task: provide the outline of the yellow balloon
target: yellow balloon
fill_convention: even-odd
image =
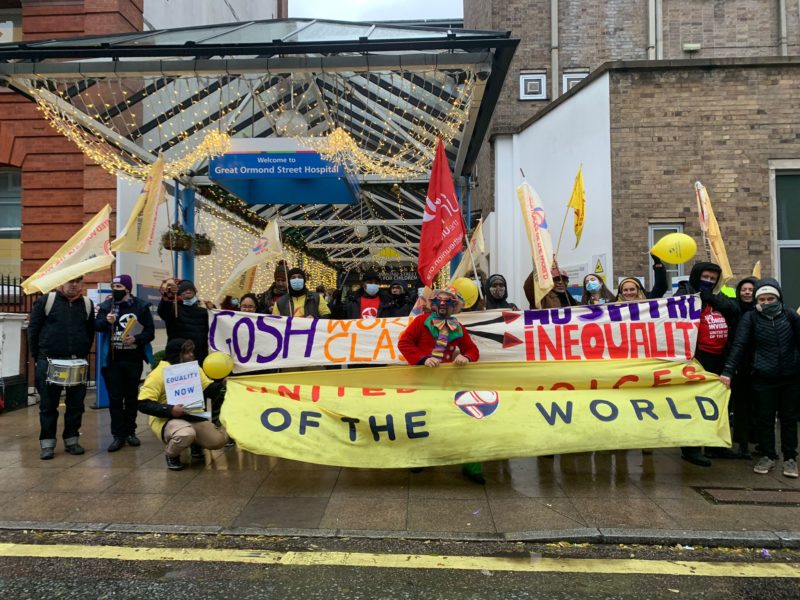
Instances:
[[[202,367],[205,373],[212,379],[218,380],[226,377],[233,371],[234,362],[231,356],[222,352],[213,352],[204,359]]]
[[[454,279],[451,283],[463,298],[465,302],[464,308],[469,308],[475,304],[479,297],[478,289],[474,281],[465,277]]]
[[[670,264],[680,264],[685,263],[692,259],[695,255],[697,250],[697,245],[693,238],[683,233],[672,233],[663,237],[651,248],[650,252],[663,261]]]

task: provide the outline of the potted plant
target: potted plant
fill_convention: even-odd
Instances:
[[[169,228],[162,236],[161,243],[164,249],[175,251],[189,251],[192,247],[193,236],[189,233],[179,224],[172,224]]]
[[[202,256],[210,255],[215,245],[214,241],[205,234],[203,233],[194,234],[194,239],[192,244],[192,248],[195,255]]]

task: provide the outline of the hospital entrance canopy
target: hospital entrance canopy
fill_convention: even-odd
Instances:
[[[50,123],[108,171],[142,179],[159,154],[164,154],[166,176],[197,187],[213,186],[207,175],[210,158],[226,153],[233,138],[292,138],[341,167],[361,185],[354,204],[274,204],[268,197],[258,204],[235,206],[246,217],[276,219],[313,247],[323,249],[329,261],[351,267],[370,260],[380,248],[392,248],[391,261],[414,263],[428,178],[438,138],[443,139],[455,178],[469,176],[485,135],[517,42],[508,32],[474,31],[428,23],[359,23],[303,19],[285,19],[0,45],[0,83],[34,100]],[[229,208],[238,201],[227,198]]]

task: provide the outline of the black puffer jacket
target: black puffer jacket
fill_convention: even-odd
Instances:
[[[87,358],[94,340],[94,316],[93,305],[89,302],[90,309],[87,314],[86,300],[82,296],[71,303],[61,292],[55,292],[55,298],[49,314],[45,315],[45,310],[48,294],[43,295],[33,304],[28,330],[29,350],[34,359],[51,358]]]
[[[346,319],[361,319],[361,300],[367,293],[362,289],[360,289],[348,296],[347,300],[343,307],[341,318]],[[389,293],[382,288],[377,295],[380,301],[377,318],[387,318],[393,316],[392,311],[394,302]]]
[[[751,354],[753,375],[759,379],[778,380],[800,377],[800,316],[785,307],[775,318],[770,318],[757,309],[746,313],[740,321],[730,354],[722,374],[728,376],[732,376],[740,364]],[[769,285],[781,290],[778,283],[775,279],[762,279],[757,286]]]
[[[197,304],[191,306],[183,304],[180,300],[178,303],[177,318],[174,303],[161,300],[158,306],[157,313],[165,321],[168,340],[179,338],[192,340],[195,345],[194,353],[197,360],[201,365],[208,352],[208,314],[207,309]]]

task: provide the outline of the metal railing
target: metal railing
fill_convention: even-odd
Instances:
[[[34,303],[41,294],[25,295],[21,287],[22,278],[8,275],[0,275],[0,313],[20,313],[29,314]]]

